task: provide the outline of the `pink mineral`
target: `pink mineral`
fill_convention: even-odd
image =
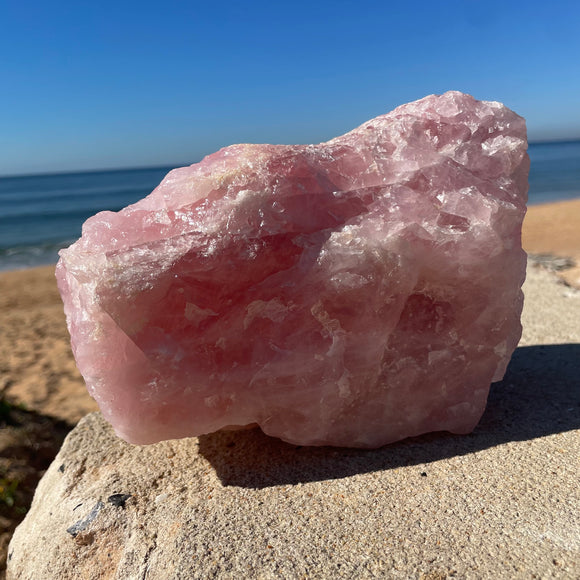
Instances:
[[[213,432],[222,428],[258,424],[265,433],[296,444],[374,447],[431,431],[471,432],[483,413],[491,381],[500,379],[519,340],[526,258],[519,242],[527,195],[528,162],[524,120],[498,102],[480,102],[456,91],[406,104],[324,144],[303,146],[235,145],[221,150],[194,165],[173,170],[149,196],[117,213],[103,212],[85,222],[82,238],[62,253],[56,272],[77,362],[91,394],[119,435],[130,442],[144,444]]]

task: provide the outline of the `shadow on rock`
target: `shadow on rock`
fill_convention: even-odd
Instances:
[[[523,347],[516,349],[503,380],[492,385],[486,411],[474,433],[460,436],[443,433],[430,434],[410,439],[375,450],[362,450],[327,447],[304,447],[288,444],[265,435],[258,429],[234,432],[220,432],[199,437],[199,452],[213,465],[223,485],[257,488],[342,478],[356,474],[436,461],[440,459],[468,454],[513,441],[523,441],[580,428],[580,344],[561,344]]]

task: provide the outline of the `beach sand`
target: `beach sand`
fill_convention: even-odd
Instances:
[[[82,378],[76,367],[70,346],[70,339],[66,326],[61,299],[56,286],[53,265],[34,269],[0,273],[0,392],[4,391],[11,402],[22,404],[28,409],[75,424],[82,416],[96,409],[96,404],[86,391]]]
[[[0,501],[7,487],[22,471],[39,448],[36,436],[42,439],[46,457],[36,468],[36,477],[27,472],[26,484],[22,483],[11,500],[0,504],[0,575],[1,579],[7,544],[16,523],[22,517],[31,499],[34,485],[57,451],[63,436],[81,417],[98,408],[87,393],[72,356],[61,301],[56,286],[53,266],[27,270],[0,273],[0,393],[12,405],[23,405],[22,409],[13,409],[12,416],[0,407],[0,423],[3,427],[0,436]],[[576,267],[568,267],[557,272],[568,284],[580,287],[580,200],[531,207],[525,221],[523,233],[524,249],[535,255],[550,255],[575,261]],[[572,263],[536,258],[554,269]],[[27,420],[39,427],[26,426]],[[54,434],[51,446],[51,429]],[[553,342],[546,337],[545,343]],[[2,425],[3,416],[8,418]]]
[[[524,247],[529,254],[540,255],[544,254],[556,256],[562,258],[569,258],[575,265],[559,271],[559,275],[568,283],[580,289],[580,199],[556,203],[532,206],[528,209],[522,234],[522,242]]]

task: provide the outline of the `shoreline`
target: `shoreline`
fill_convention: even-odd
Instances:
[[[566,281],[580,288],[580,198],[568,200],[560,200],[551,202],[528,205],[527,211],[522,230],[522,244],[526,252],[533,257],[537,255],[553,256],[559,258],[569,258],[575,262],[573,269],[578,269],[572,276],[568,275],[564,277]],[[0,265],[0,276],[9,276],[18,272],[39,270],[50,268],[55,268],[57,261],[35,265],[25,265],[4,269]]]

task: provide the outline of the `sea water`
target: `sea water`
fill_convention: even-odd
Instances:
[[[172,167],[155,168],[9,177],[0,178],[0,270],[5,270],[54,263],[58,260],[58,250],[71,244],[80,236],[83,222],[96,213],[104,210],[117,211],[149,194]]]
[[[102,210],[116,211],[144,197],[156,187],[171,167],[9,177],[0,177],[0,270],[6,270],[55,263],[58,257],[58,250],[69,245],[80,236],[82,223],[89,217]],[[576,198],[580,198],[580,141],[569,142],[530,144],[529,151],[531,161],[529,203],[536,204]]]

